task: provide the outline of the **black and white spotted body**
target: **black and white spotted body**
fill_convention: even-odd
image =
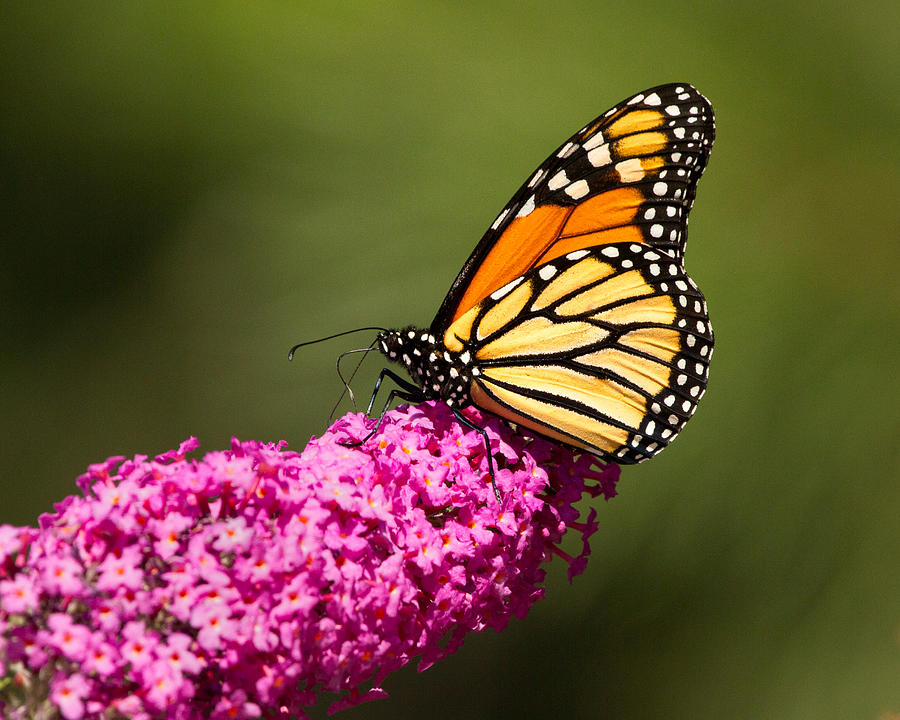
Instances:
[[[410,326],[402,329],[389,330],[378,335],[377,342],[380,350],[388,359],[402,365],[420,388],[426,399],[442,400],[451,408],[461,408],[471,404],[469,389],[472,378],[471,357],[468,351],[454,353],[438,342],[436,338],[426,330]]]

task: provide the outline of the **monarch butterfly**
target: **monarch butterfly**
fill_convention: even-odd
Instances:
[[[713,110],[707,99],[689,84],[672,83],[645,90],[616,105],[573,135],[536,169],[494,221],[459,272],[428,330],[412,327],[380,331],[374,343],[384,355],[406,368],[415,385],[386,369],[379,375],[368,411],[384,378],[391,377],[400,387],[389,396],[412,401],[443,399],[463,423],[473,426],[458,410],[471,404],[552,439],[620,463],[638,463],[656,454],[681,431],[705,391],[713,341],[705,300],[683,267],[689,212],[715,136]]]

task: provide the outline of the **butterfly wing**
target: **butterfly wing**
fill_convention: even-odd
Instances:
[[[470,352],[472,377],[469,395],[477,406],[544,435],[626,464],[646,460],[667,445],[684,426],[704,391],[713,342],[704,299],[677,259],[642,242],[623,242],[578,249],[536,267],[472,307],[448,328],[449,349]]]
[[[687,237],[687,217],[714,138],[713,111],[708,101],[688,83],[662,85],[646,90],[617,105],[577,132],[542,164],[514,196],[482,238],[457,277],[431,325],[431,333],[440,338],[452,324],[488,296],[543,263],[589,246],[629,241],[661,249],[681,260]]]

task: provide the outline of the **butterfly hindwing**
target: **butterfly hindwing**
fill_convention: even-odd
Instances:
[[[462,269],[432,323],[431,332],[440,334],[483,299],[541,264],[587,247],[620,242],[633,242],[664,250],[681,261],[687,236],[687,217],[714,138],[713,110],[707,100],[688,83],[673,83],[646,90],[620,103],[577,132],[554,152],[529,178],[490,227]]]
[[[453,351],[470,353],[472,377],[469,393],[475,405],[540,433],[621,462],[639,462],[657,453],[681,430],[705,390],[713,337],[702,295],[674,255],[639,242],[620,242],[579,249],[535,267],[475,305],[448,328],[443,343]]]

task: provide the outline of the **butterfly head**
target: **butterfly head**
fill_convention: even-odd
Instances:
[[[386,331],[378,334],[376,341],[378,349],[390,360],[402,365],[427,398],[442,400],[452,407],[463,407],[469,404],[469,389],[473,372],[469,352],[456,353],[450,351],[429,331],[410,326],[405,328]]]

